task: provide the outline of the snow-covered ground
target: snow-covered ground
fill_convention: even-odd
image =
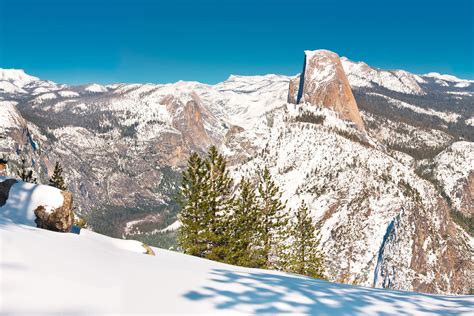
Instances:
[[[56,206],[61,204],[59,190],[50,187],[19,183],[12,187],[7,203],[0,208],[0,314],[17,315],[43,315],[151,314],[183,313],[188,314],[266,314],[273,315],[281,313],[323,315],[473,315],[474,296],[442,296],[383,290],[338,284],[279,272],[242,268],[218,263],[160,249],[154,249],[155,256],[144,255],[145,250],[139,242],[111,238],[85,230],[79,234],[51,232],[34,227],[32,211],[38,204]]]

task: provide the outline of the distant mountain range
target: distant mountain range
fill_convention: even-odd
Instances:
[[[205,152],[210,145],[217,145],[228,158],[235,180],[267,164],[284,194],[291,213],[303,198],[308,204],[322,236],[321,242],[326,254],[329,278],[334,281],[370,286],[438,293],[467,293],[472,290],[474,235],[472,223],[474,214],[474,82],[436,73],[417,75],[401,70],[382,70],[322,50],[306,52],[302,75],[292,77],[277,75],[253,76],[230,76],[228,80],[215,85],[181,81],[171,84],[128,84],[68,86],[30,76],[20,70],[0,69],[0,157],[8,160],[8,174],[13,175],[23,159],[33,168],[41,182],[45,184],[57,160],[63,165],[68,188],[74,195],[78,214],[87,218],[93,230],[117,237],[132,237],[157,246],[174,246],[177,207],[173,197],[180,182],[180,172],[191,152]]]

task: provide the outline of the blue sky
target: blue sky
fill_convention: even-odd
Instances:
[[[472,0],[378,0],[347,1],[259,0],[176,0],[171,1],[133,0],[0,0],[0,68],[21,68],[31,74],[61,83],[75,84],[91,82],[107,83],[118,82],[143,82],[162,83],[180,80],[195,80],[208,83],[223,81],[231,74],[247,75],[273,73],[293,75],[302,70],[303,50],[325,48],[356,61],[362,60],[373,66],[391,69],[404,69],[418,74],[433,71],[474,79],[474,12]]]

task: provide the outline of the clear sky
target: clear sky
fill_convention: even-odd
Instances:
[[[0,68],[21,68],[32,75],[62,83],[75,84],[91,82],[107,83],[120,82],[146,82],[159,83],[174,82],[181,79],[213,83],[225,80],[230,74],[248,75],[274,73],[292,75],[302,71],[303,50],[325,48],[356,61],[362,60],[373,66],[391,69],[403,69],[416,73],[436,72],[453,74],[462,78],[474,79],[474,0],[364,0],[360,1],[246,0],[115,0],[0,0]]]

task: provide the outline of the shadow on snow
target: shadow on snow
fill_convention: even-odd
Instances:
[[[464,312],[468,313],[474,301],[465,296],[440,296],[417,293],[367,288],[329,282],[306,277],[258,272],[238,272],[222,269],[213,269],[209,284],[198,291],[190,291],[184,294],[185,298],[195,301],[207,301],[213,303],[216,309],[223,310],[245,311],[254,314],[260,314],[301,313],[315,315],[343,315],[366,314],[389,315],[411,315],[415,313],[426,313],[444,315]]]

